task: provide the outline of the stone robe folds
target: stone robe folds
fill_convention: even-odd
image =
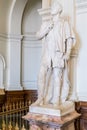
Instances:
[[[70,48],[71,49],[75,44],[75,37],[73,31],[70,26],[68,22],[69,21],[63,21],[65,20],[61,19],[59,21],[54,24],[51,22],[53,21],[47,22],[43,25],[43,23],[40,30],[37,34],[37,36],[40,40],[41,39],[44,37],[44,41],[42,55],[42,59],[41,57],[42,61],[41,64],[48,68],[50,68],[51,66],[51,62],[53,66],[52,67],[56,67],[63,68],[64,66],[64,64],[63,55],[68,52]],[[71,43],[69,44],[68,45],[67,41],[70,37],[72,40],[72,45]]]

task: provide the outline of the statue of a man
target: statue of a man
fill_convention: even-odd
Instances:
[[[75,37],[71,28],[68,22],[69,21],[67,21],[60,17],[60,15],[62,11],[62,7],[59,3],[55,1],[52,5],[51,10],[52,19],[43,23],[42,24],[39,32],[37,32],[37,35],[38,39],[44,39],[43,47],[42,60],[39,74],[38,85],[38,98],[36,102],[32,105],[45,105],[51,104],[55,107],[56,106],[58,107],[59,105],[67,100],[69,92],[69,84],[67,63],[70,58],[71,49],[72,49],[75,44]]]

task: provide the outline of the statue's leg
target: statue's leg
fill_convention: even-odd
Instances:
[[[42,105],[43,103],[44,96],[45,86],[46,78],[47,70],[46,66],[44,66],[42,65],[40,69],[38,80],[38,98],[35,103],[32,104],[35,105]]]
[[[52,84],[52,68],[49,68],[46,76],[46,86],[44,98],[44,104],[48,105],[49,103],[50,105],[50,101],[52,97],[52,89],[53,91]]]
[[[59,68],[53,68],[53,96],[51,102],[55,107],[59,107],[58,106],[60,103],[60,94],[62,81],[62,74],[63,70]]]
[[[61,102],[64,103],[67,99],[69,94],[70,84],[69,78],[66,67],[63,72],[63,83],[61,91]]]

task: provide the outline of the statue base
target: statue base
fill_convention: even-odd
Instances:
[[[35,106],[32,106],[34,105],[29,106],[29,112],[31,113],[35,113],[47,115],[54,116],[59,116],[57,117],[63,116],[70,113],[75,111],[75,107],[74,102],[70,101],[67,101],[65,102],[59,106],[57,107],[53,107],[53,105],[52,104],[46,105],[37,106],[39,105]]]
[[[51,116],[46,115],[42,114],[29,113],[26,115],[22,117],[24,119],[28,121],[30,125],[30,130],[75,130],[74,123],[77,118],[79,118],[80,114],[79,114],[75,111],[73,112],[61,117]],[[79,130],[79,124],[78,126],[78,130]]]

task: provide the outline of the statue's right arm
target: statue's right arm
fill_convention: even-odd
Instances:
[[[49,32],[51,30],[53,25],[52,22],[45,22],[43,23],[42,24],[40,30],[36,33],[36,37],[39,39],[43,39]]]

